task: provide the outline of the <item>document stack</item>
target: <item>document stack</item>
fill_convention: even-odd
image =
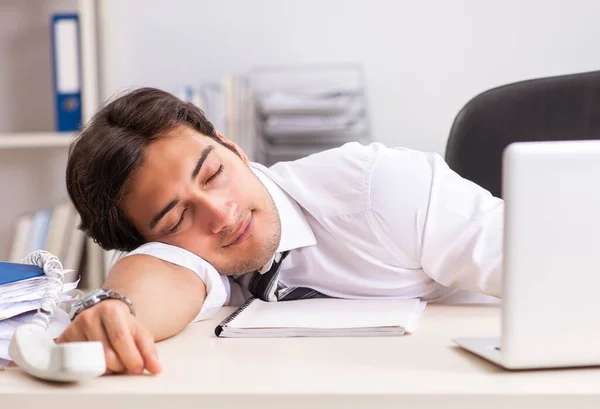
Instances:
[[[0,262],[0,368],[6,366],[10,359],[8,351],[11,338],[14,332],[19,325],[29,322],[40,306],[41,302],[49,287],[50,279],[44,274],[43,270],[35,266],[17,263]],[[49,328],[50,333],[53,338],[58,337],[70,322],[67,313],[58,307]],[[75,299],[71,292],[78,286],[78,281],[74,281],[73,277],[67,277],[67,281],[73,281],[64,283],[61,301],[66,303]]]
[[[257,142],[257,156],[259,161],[268,166],[280,161],[291,161],[321,151],[340,146],[347,142],[355,141],[367,143],[371,140],[367,112],[363,74],[360,65],[343,65],[342,66],[278,69],[278,68],[254,70],[250,76],[250,85],[256,98],[259,135]]]

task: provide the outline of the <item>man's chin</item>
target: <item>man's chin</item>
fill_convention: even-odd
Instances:
[[[248,271],[239,273],[234,271],[225,271],[219,270],[217,269],[220,275],[231,277],[244,275],[253,272],[257,270]]]
[[[255,272],[263,267],[267,262],[267,261],[261,263],[254,263],[253,265],[244,267],[240,266],[221,268],[215,267],[217,271],[218,271],[220,275],[229,276],[238,276],[246,274]]]

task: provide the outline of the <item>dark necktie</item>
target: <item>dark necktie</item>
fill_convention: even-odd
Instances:
[[[279,269],[282,263],[289,253],[288,251],[282,253],[278,261],[276,256],[271,267],[264,275],[254,271],[248,285],[248,289],[253,296],[264,301],[286,301],[304,299],[310,298],[323,297],[323,295],[317,291],[304,287],[287,287],[279,281]]]

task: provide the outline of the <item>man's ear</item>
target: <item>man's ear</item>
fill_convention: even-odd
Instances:
[[[215,133],[216,137],[220,139],[223,143],[232,148],[237,152],[243,161],[247,164],[249,164],[249,160],[247,156],[239,146],[235,143],[228,139],[223,135],[219,132],[215,130]]]

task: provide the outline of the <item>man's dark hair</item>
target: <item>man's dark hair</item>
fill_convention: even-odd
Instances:
[[[145,149],[154,142],[164,137],[170,130],[180,125],[186,125],[226,146],[237,153],[235,149],[225,144],[217,137],[214,127],[205,117],[202,111],[191,103],[185,102],[162,90],[151,88],[141,88],[130,92],[109,103],[98,111],[87,126],[77,136],[70,148],[66,174],[66,183],[69,196],[81,218],[79,228],[92,238],[103,248],[107,250],[115,249],[125,251],[131,251],[144,243],[142,236],[128,219],[120,207],[120,202],[126,193],[128,183],[133,172],[141,166]]]

